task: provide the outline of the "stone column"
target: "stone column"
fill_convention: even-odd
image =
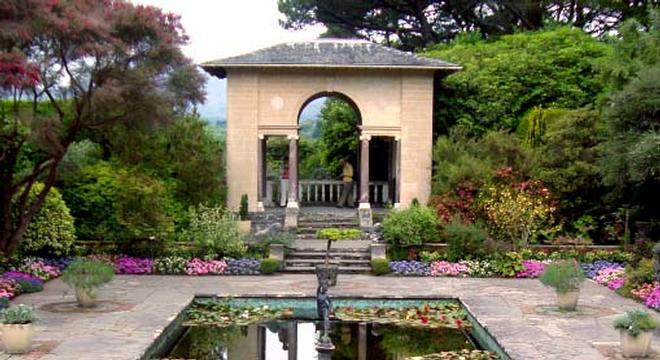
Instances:
[[[287,228],[296,228],[298,224],[298,211],[299,213],[298,197],[298,135],[288,135],[289,145],[289,175],[288,198],[287,206],[285,212],[285,222],[284,226]]]
[[[256,211],[261,212],[265,211],[264,204],[265,191],[266,179],[266,140],[264,135],[258,135],[257,153],[258,157],[257,166],[258,164],[257,173],[258,184],[257,195],[257,207]]]
[[[358,360],[367,360],[368,350],[368,345],[367,323],[362,322],[358,324]]]
[[[401,179],[401,138],[397,135],[394,140],[395,140],[394,151],[395,173],[395,186],[393,203],[395,208],[401,207],[400,206]]]
[[[360,135],[360,175],[359,198],[359,206],[358,211],[360,227],[363,228],[371,228],[373,225],[373,221],[369,198],[369,145],[371,137],[370,135]]]

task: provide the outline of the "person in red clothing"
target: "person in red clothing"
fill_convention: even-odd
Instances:
[[[288,187],[289,177],[289,166],[288,159],[284,159],[282,165],[280,176],[280,206],[285,207],[287,204]]]

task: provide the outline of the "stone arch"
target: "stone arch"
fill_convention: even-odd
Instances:
[[[317,99],[324,97],[332,97],[337,98],[342,100],[351,106],[356,113],[358,117],[358,126],[362,125],[362,113],[359,106],[355,100],[349,96],[342,92],[334,91],[329,91],[324,90],[320,91],[315,91],[310,94],[307,94],[305,98],[301,101],[299,101],[297,109],[298,109],[296,116],[296,122],[298,123],[303,110],[307,107],[308,104]]]

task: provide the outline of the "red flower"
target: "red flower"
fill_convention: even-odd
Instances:
[[[456,318],[455,323],[457,327],[458,328],[460,329],[462,325],[462,320],[458,319],[457,320]]]
[[[422,324],[426,324],[424,325],[428,324],[429,321],[427,317],[425,316],[421,316],[420,319]]]

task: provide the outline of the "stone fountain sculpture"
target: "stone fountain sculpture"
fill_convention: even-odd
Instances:
[[[323,333],[316,346],[316,348],[319,353],[319,360],[330,359],[330,354],[335,348],[329,336],[330,332],[330,325],[329,316],[332,311],[332,301],[328,293],[328,289],[330,285],[330,279],[326,277],[319,277],[318,280],[319,284],[317,290],[317,313],[319,318],[323,319]]]

